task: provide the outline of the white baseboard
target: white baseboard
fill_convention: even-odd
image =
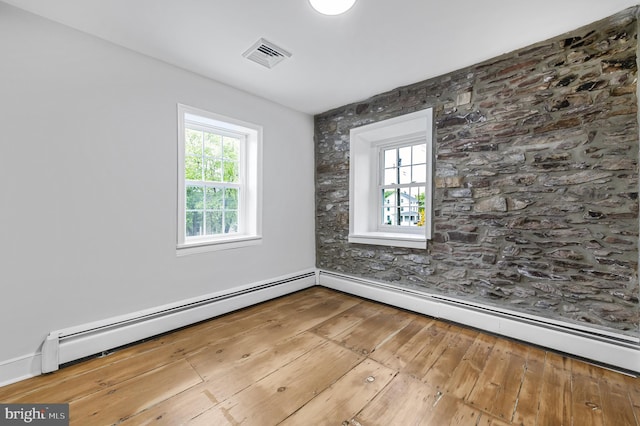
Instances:
[[[142,311],[51,332],[45,345],[44,354],[36,353],[0,362],[0,387],[57,369],[58,365],[98,353],[278,297],[319,284],[319,285],[434,317],[440,318],[520,340],[630,371],[640,372],[640,348],[638,339],[632,337],[503,310],[409,290],[395,286],[326,271],[308,270],[293,274]]]
[[[42,352],[6,361],[0,363],[0,387],[47,372],[56,371],[59,365],[186,326],[316,285],[317,277],[315,268],[255,283],[141,311],[51,332],[43,344]]]
[[[259,282],[225,291],[210,294],[126,315],[61,330],[52,331],[46,339],[42,352],[42,373],[56,370],[59,365],[176,329],[297,291],[315,285],[316,281],[315,269]]]
[[[638,338],[578,325],[495,308],[434,295],[373,281],[321,270],[319,274],[319,285],[426,315],[451,321],[489,332],[523,341],[600,363],[635,372],[640,372],[640,348]]]
[[[0,363],[0,387],[4,386],[36,376],[41,374],[41,356],[39,353],[35,353],[1,362]]]

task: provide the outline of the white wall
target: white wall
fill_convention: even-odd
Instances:
[[[0,2],[0,299],[0,362],[37,353],[47,332],[292,273],[314,267],[313,118],[16,9]],[[179,102],[264,126],[264,173],[263,244],[247,248],[176,257],[176,107]]]

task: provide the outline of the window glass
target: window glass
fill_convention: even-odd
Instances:
[[[178,209],[177,246],[179,255],[247,246],[260,243],[261,238],[261,160],[262,130],[260,126],[183,105],[178,105]]]
[[[420,220],[424,214],[426,173],[427,168],[426,161],[426,144],[422,143],[418,144],[413,143],[404,146],[382,147],[382,163],[380,164],[382,176],[381,189],[381,205],[383,213],[381,217],[381,226],[407,226],[411,227],[424,225],[424,220]]]
[[[186,203],[187,223],[187,236],[214,235],[238,232],[238,198],[241,190],[240,181],[240,166],[239,161],[243,137],[217,133],[212,130],[202,130],[198,124],[191,127],[187,123],[185,131],[185,157]]]

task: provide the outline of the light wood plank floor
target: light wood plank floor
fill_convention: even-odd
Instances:
[[[600,425],[623,426],[640,424],[640,380],[550,352],[319,287],[313,288],[230,314],[65,368],[60,371],[0,388],[0,403],[69,403],[72,425],[144,425],[148,424],[231,425],[490,425]]]

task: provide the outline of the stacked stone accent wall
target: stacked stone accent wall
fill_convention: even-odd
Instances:
[[[636,336],[639,322],[638,251],[638,191],[637,8],[633,8],[576,31],[453,73],[398,89],[315,116],[316,163],[316,216],[317,266],[322,269],[385,282],[562,321],[574,322]],[[436,127],[434,213],[434,237],[426,249],[409,249],[347,243],[349,212],[349,129],[426,108],[434,106]]]

